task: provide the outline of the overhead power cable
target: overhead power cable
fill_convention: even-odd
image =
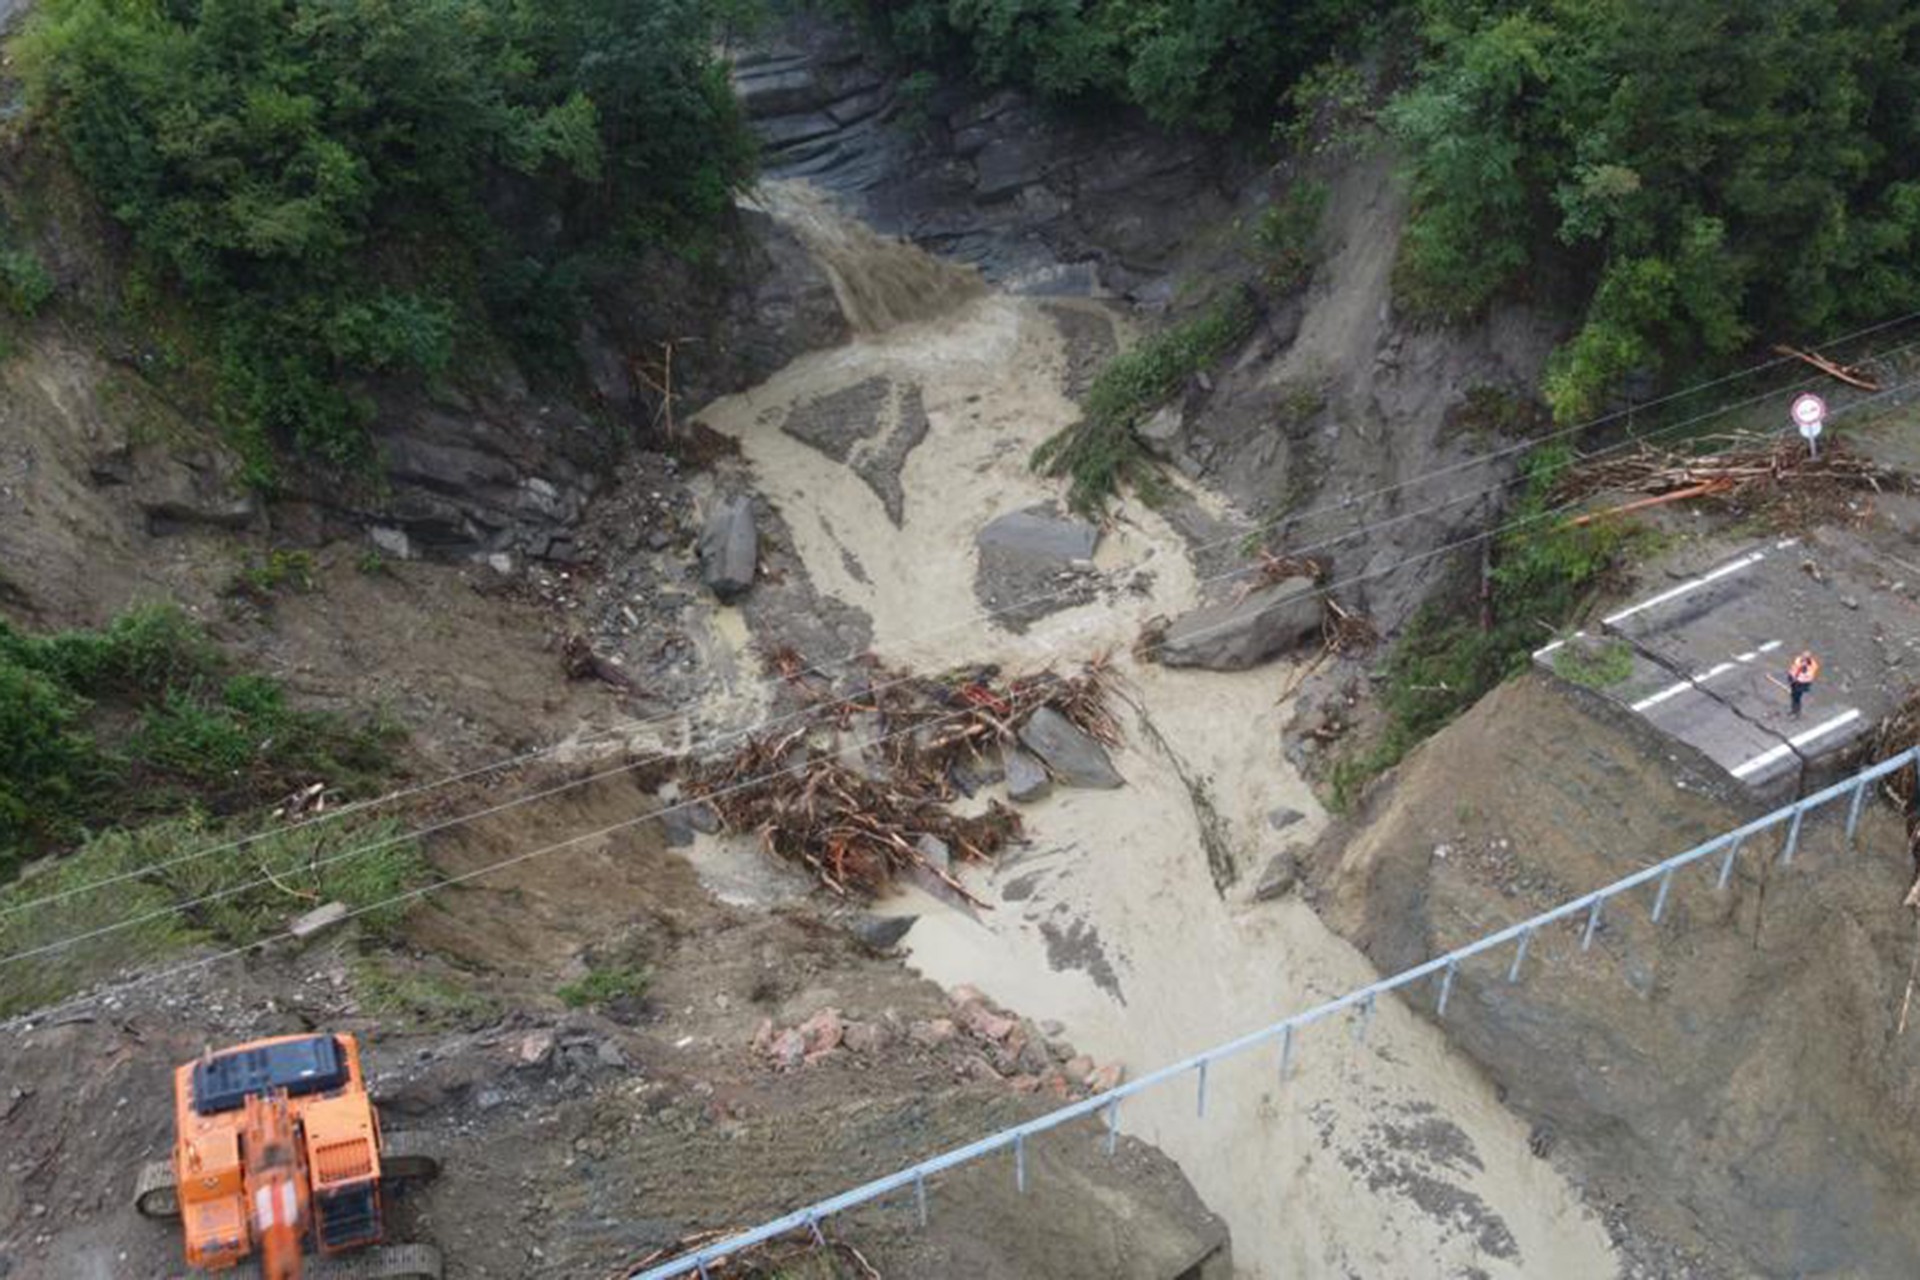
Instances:
[[[1318,585],[1302,596],[1325,596],[1338,589],[1388,576],[1475,544],[1565,515],[1584,504],[1585,498],[1577,498],[1350,577]],[[0,968],[71,948],[76,945],[201,907],[274,882],[270,875],[250,881],[1,957]],[[357,910],[353,914],[414,899],[445,885],[464,882],[490,870],[514,865],[532,856],[577,844],[605,831],[562,842],[530,855],[518,855],[456,877],[385,899]],[[1920,377],[1848,403],[1829,415],[1830,420],[1920,384]],[[316,871],[407,838],[399,835],[383,842],[313,860],[306,869]],[[771,771],[718,788],[713,795],[731,794],[792,773],[800,765]],[[689,799],[624,821],[607,830],[617,830],[702,803],[701,799]],[[1195,640],[1238,624],[1231,617],[1191,633]],[[963,710],[926,723],[944,724],[969,714]],[[875,745],[896,739],[911,729],[877,738]],[[638,761],[607,772],[602,777],[639,767]],[[495,811],[513,807],[524,800],[499,805]],[[584,779],[553,790],[586,784]],[[872,697],[871,689],[860,696]]]
[[[692,699],[665,713],[615,723],[576,739],[558,741],[520,754],[353,803],[296,822],[201,847],[148,866],[103,877],[0,908],[0,919],[148,876],[196,860],[245,847],[265,838],[283,836],[544,758],[562,749],[574,749],[672,723],[692,708]],[[1194,556],[1289,525],[1338,513],[1433,479],[1534,449],[1650,408],[1794,361],[1784,355],[1623,410],[1455,462],[1297,515],[1283,516],[1190,548]],[[413,836],[434,833],[686,753],[692,744],[678,752],[658,751],[642,759],[422,827]],[[1303,557],[1377,531],[1428,517],[1452,507],[1466,505],[1506,487],[1505,481],[1408,512],[1361,524],[1337,536],[1289,550]],[[1598,457],[1672,434],[1711,418],[1746,408],[1769,397],[1826,382],[1825,376],[1811,375],[1794,386],[1772,389],[1618,442],[1589,455]],[[949,632],[1037,604],[1058,600],[1079,588],[1072,584],[971,614],[957,622],[920,633],[904,642],[908,648]],[[849,666],[861,655],[848,653],[789,675],[769,677],[759,682],[766,688]],[[1920,317],[1918,310],[1823,343],[1828,348],[1865,337]],[[726,732],[735,738],[829,708],[828,703]],[[1258,571],[1258,565],[1243,565],[1197,581],[1205,587]],[[413,837],[403,834],[377,841],[354,852],[371,852]],[[1105,572],[1109,580],[1118,580],[1146,563],[1140,560]],[[1880,356],[1912,350],[1920,341],[1881,351]]]

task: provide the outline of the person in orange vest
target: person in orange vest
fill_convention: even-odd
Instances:
[[[1803,651],[1793,659],[1788,668],[1788,686],[1791,704],[1791,715],[1797,719],[1801,714],[1803,698],[1818,677],[1820,665],[1816,657],[1809,651]]]

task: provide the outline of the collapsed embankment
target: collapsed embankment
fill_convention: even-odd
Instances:
[[[1912,1273],[1920,1252],[1909,1192],[1920,1172],[1920,1091],[1913,1085],[1920,1049],[1904,1003],[1917,936],[1902,899],[1911,876],[1897,817],[1870,806],[1856,850],[1845,847],[1843,806],[1808,824],[1792,864],[1780,867],[1778,837],[1753,842],[1724,892],[1714,891],[1716,864],[1678,879],[1658,925],[1651,922],[1652,892],[1606,911],[1590,951],[1580,948],[1584,918],[1533,940],[1520,983],[1508,984],[1504,957],[1462,971],[1447,1011],[1446,1034],[1487,1071],[1511,1106],[1534,1121],[1536,1149],[1577,1176],[1612,1221],[1648,1227],[1678,1248],[1641,1254],[1653,1274],[1891,1275]],[[1531,675],[1509,682],[1414,753],[1357,817],[1322,842],[1308,874],[1326,917],[1385,971],[1398,970],[1614,879],[1748,820],[1754,805],[1696,762],[1595,701]]]

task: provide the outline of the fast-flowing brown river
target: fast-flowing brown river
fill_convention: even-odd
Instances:
[[[815,586],[872,617],[875,651],[890,664],[931,670],[969,661],[1065,665],[1110,652],[1124,677],[1126,744],[1114,757],[1128,784],[1115,791],[1061,790],[1025,811],[1030,842],[969,879],[993,910],[969,913],[910,889],[881,908],[919,917],[905,940],[911,964],[943,985],[970,983],[1031,1018],[1058,1021],[1081,1050],[1143,1072],[1373,979],[1369,964],[1296,899],[1252,902],[1250,888],[1274,851],[1317,834],[1326,818],[1281,751],[1287,664],[1227,675],[1135,665],[1126,654],[1146,619],[1193,606],[1205,591],[1190,543],[1167,517],[1130,499],[1110,511],[1091,560],[1105,586],[1017,631],[993,615],[1008,593],[976,594],[977,534],[991,519],[1058,499],[1060,485],[1029,470],[1032,448],[1076,417],[1067,389],[1077,333],[1114,323],[1096,305],[1005,296],[907,246],[881,240],[805,188],[774,184],[761,198],[823,261],[858,336],[844,347],[803,357],[760,386],[708,407],[702,421],[739,441],[759,489],[781,512]],[[1215,1072],[1204,1119],[1190,1088],[1174,1086],[1122,1109],[1123,1126],[1174,1156],[1207,1203],[1230,1223],[1237,1273],[1249,1277],[1498,1276],[1612,1277],[1618,1268],[1604,1231],[1563,1178],[1529,1151],[1528,1131],[1433,1024],[1388,1001],[1360,1042],[1344,1023],[1326,1023],[1302,1039],[1293,1077],[1281,1085],[1271,1051]],[[757,854],[705,841],[695,854],[725,893]],[[1209,518],[1233,517],[1210,495],[1183,489],[1178,503]],[[1238,878],[1222,893],[1205,849],[1209,833]],[[1278,830],[1282,810],[1303,815]]]

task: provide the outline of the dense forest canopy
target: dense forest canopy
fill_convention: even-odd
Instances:
[[[888,44],[927,67],[961,67],[988,83],[1018,83],[1060,100],[1122,99],[1166,126],[1243,131],[1253,146],[1294,106],[1288,92],[1320,59],[1366,59],[1391,68],[1392,95],[1382,114],[1412,183],[1415,205],[1396,282],[1404,305],[1436,319],[1468,318],[1501,294],[1525,290],[1548,267],[1581,283],[1589,298],[1576,337],[1558,354],[1546,389],[1562,419],[1591,415],[1629,373],[1679,375],[1766,338],[1822,334],[1920,307],[1920,7],[1907,0],[1399,0],[1191,0],[850,0]]]
[[[461,337],[501,335],[527,343],[567,341],[572,280],[584,258],[652,242],[686,243],[718,219],[751,171],[752,153],[711,38],[720,13],[705,0],[42,0],[17,47],[32,106],[105,210],[132,233],[144,270],[185,297],[210,326],[222,406],[245,435],[284,440],[339,463],[363,462],[365,406],[349,390],[357,376],[388,369],[430,374],[446,368]]]
[[[1395,282],[1404,307],[1437,320],[1461,320],[1546,278],[1572,282],[1578,327],[1549,370],[1548,395],[1563,420],[1593,413],[1633,374],[1675,379],[1768,340],[1821,335],[1920,306],[1920,8],[1905,0],[1666,0],[823,0],[855,14],[904,70],[1029,88],[1054,101],[1134,106],[1165,127],[1216,132],[1269,152],[1312,86],[1360,84],[1360,64],[1414,197]],[[688,251],[722,224],[754,161],[713,37],[758,0],[41,0],[16,48],[36,121],[138,248],[130,298],[183,300],[230,427],[265,460],[272,440],[345,465],[366,461],[364,378],[384,371],[430,377],[494,343],[566,359],[583,273],[646,244]],[[0,252],[0,287],[17,308],[52,287],[30,258]]]
[[[1427,61],[1387,114],[1410,167],[1416,204],[1401,263],[1403,294],[1441,315],[1471,313],[1557,252],[1570,255],[1591,292],[1582,327],[1553,363],[1547,392],[1562,418],[1585,417],[1631,371],[1668,371],[1736,352],[1753,340],[1824,334],[1920,307],[1920,7],[1907,0],[1781,0],[1736,5],[1714,0],[1503,2],[1484,0],[1420,0]]]

